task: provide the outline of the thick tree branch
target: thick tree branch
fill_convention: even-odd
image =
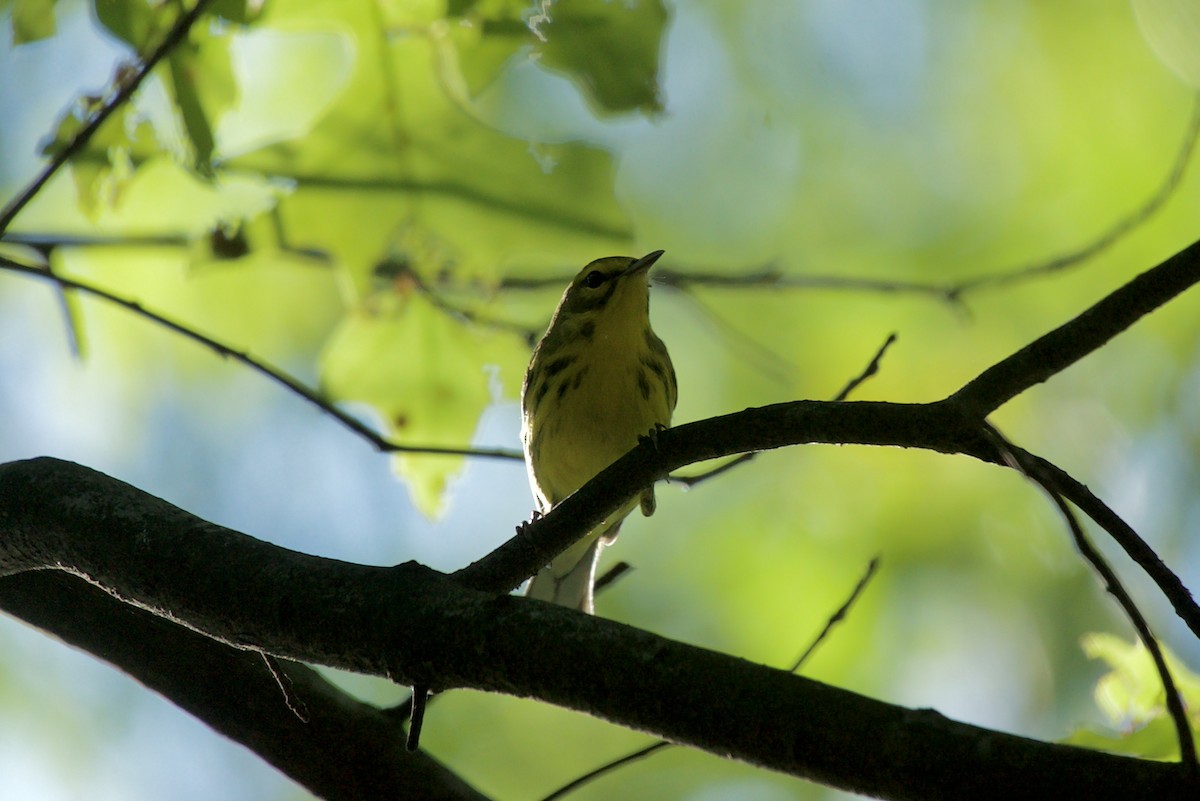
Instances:
[[[342,692],[309,667],[291,662],[280,663],[279,670],[291,693],[303,704],[306,719],[302,720],[288,707],[282,692],[259,654],[231,648],[145,611],[124,604],[102,590],[59,571],[28,572],[0,579],[0,608],[112,664],[255,753],[318,796],[335,801],[388,798],[420,798],[435,801],[486,801],[484,797],[426,754],[410,754],[403,749],[404,732],[399,720]]]
[[[118,597],[245,648],[262,649],[283,658],[316,662],[444,688],[467,687],[537,698],[710,751],[862,793],[912,799],[1057,797],[1186,799],[1198,793],[1178,765],[1139,760],[1025,739],[950,721],[934,712],[903,709],[732,657],[673,642],[633,628],[531,600],[472,591],[431,570],[409,564],[390,569],[359,566],[295,553],[205,522],[129,486],[85,468],[50,458],[0,465],[0,567],[9,574],[0,585],[31,580],[18,571],[52,568],[84,577]],[[300,701],[312,708],[303,687],[295,688]],[[280,694],[280,715],[290,715]],[[63,603],[57,594],[44,602]]]
[[[951,398],[968,412],[983,417],[1031,387],[1048,379],[1104,345],[1142,317],[1158,308],[1200,281],[1200,242],[1196,242],[1155,267],[1136,277],[1070,321],[1043,336],[982,373],[954,394]]]

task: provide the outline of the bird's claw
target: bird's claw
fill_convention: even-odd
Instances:
[[[639,435],[638,440],[639,444],[649,441],[654,449],[658,450],[658,437],[659,433],[667,429],[667,426],[656,422],[652,428],[644,435]]]

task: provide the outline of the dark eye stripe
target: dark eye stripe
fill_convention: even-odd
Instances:
[[[601,294],[593,294],[589,293],[582,298],[578,311],[589,311],[603,308],[609,301],[612,297],[618,285],[619,281],[609,281],[606,288]]]

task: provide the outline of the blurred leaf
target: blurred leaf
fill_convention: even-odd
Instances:
[[[80,209],[93,220],[102,208],[117,206],[124,189],[134,174],[133,155],[143,156],[158,149],[151,126],[126,105],[116,110],[94,133],[85,149],[75,154],[71,161],[73,179],[76,186]],[[97,98],[84,97],[64,113],[52,138],[41,145],[42,155],[52,156],[62,152],[78,134],[100,103]]]
[[[12,41],[14,45],[36,41],[53,36],[56,30],[55,7],[56,0],[16,0],[11,13]]]
[[[100,102],[98,98],[88,96],[76,99],[75,103],[66,110],[60,118],[53,134],[42,141],[39,148],[40,155],[47,157],[52,157],[61,153],[78,134],[83,127],[89,114],[99,107]]]
[[[348,317],[330,339],[320,358],[321,387],[333,400],[367,403],[381,416],[387,434],[402,444],[461,447],[470,441],[480,415],[492,399],[489,372],[493,365],[510,368],[527,354],[514,337],[479,332],[446,315],[415,289],[411,276],[397,278],[398,294],[382,296],[382,308],[370,311],[361,309]],[[448,479],[462,467],[462,457],[400,454],[394,458],[395,471],[407,481],[414,504],[426,515],[434,518],[444,510],[444,494]]]
[[[96,17],[107,30],[136,51],[140,51],[147,46],[153,32],[157,30],[168,13],[172,13],[167,4],[152,3],[148,0],[94,0],[93,5]]]
[[[1129,643],[1112,634],[1092,632],[1081,640],[1087,657],[1104,661],[1113,669],[1097,681],[1094,693],[1096,703],[1120,733],[1109,734],[1084,729],[1074,733],[1064,742],[1157,759],[1178,758],[1179,748],[1174,725],[1165,708],[1165,693],[1151,655],[1140,641]],[[1180,663],[1165,647],[1161,646],[1173,679],[1190,714],[1192,729],[1197,729],[1197,712],[1200,708],[1200,677]]]
[[[1151,759],[1166,760],[1179,759],[1179,745],[1174,724],[1169,718],[1160,717],[1134,729],[1121,733],[1105,733],[1090,729],[1079,729],[1063,740],[1064,744],[1072,745]]]
[[[450,36],[455,40],[458,53],[458,65],[469,93],[475,95],[495,80],[501,69],[520,48],[530,46],[536,41],[526,21],[530,11],[530,4],[521,0],[460,0],[449,4],[447,16],[457,21],[450,29]]]
[[[198,26],[192,33],[188,41],[173,50],[169,58],[171,80],[170,86],[192,148],[193,162],[191,166],[203,177],[210,178],[214,175],[212,160],[215,148],[214,128],[218,120],[236,101],[238,96],[229,49],[229,37],[219,37],[203,31],[203,26]]]
[[[657,112],[663,109],[658,87],[659,55],[667,16],[664,6],[657,0],[637,0],[633,2],[612,2],[608,0],[573,0],[565,3],[542,3],[542,12],[529,18],[530,27],[542,42],[534,48],[534,53],[547,68],[564,72],[572,77],[603,110],[616,113],[638,110]]]
[[[229,53],[235,72],[229,79],[229,86],[236,86],[235,97],[226,96],[224,105],[232,105],[214,122],[220,159],[224,160],[275,144],[299,139],[308,133],[345,88],[354,68],[356,57],[354,38],[341,31],[282,31],[256,26],[230,36]],[[255,69],[260,64],[271,64],[270,70]]]
[[[1141,32],[1158,58],[1190,86],[1200,89],[1200,4],[1192,0],[1132,0]]]
[[[248,24],[254,22],[261,16],[266,0],[215,0],[208,9],[208,13],[238,24]]]
[[[494,130],[471,103],[460,67],[462,57],[476,47],[471,36],[458,36],[458,26],[435,23],[380,31],[377,18],[356,7],[345,6],[338,16],[339,29],[353,35],[353,67],[332,103],[302,141],[273,143],[234,158],[229,164],[240,170],[295,177],[295,189],[281,204],[282,233],[289,245],[330,253],[356,295],[370,291],[372,265],[388,250],[397,229],[419,227],[452,250],[455,279],[494,281],[515,254],[537,254],[539,265],[572,264],[597,251],[608,252],[632,235],[627,218],[615,199],[611,154],[576,143],[532,149],[530,143]],[[311,101],[301,84],[280,89],[298,107]],[[270,20],[282,28],[293,25],[282,6],[271,6]]]
[[[1165,713],[1165,702],[1162,683],[1150,654],[1140,641],[1129,643],[1114,635],[1103,633],[1092,633],[1082,639],[1083,649],[1089,658],[1103,660],[1113,669],[1098,681],[1095,690],[1096,702],[1114,724],[1123,723],[1140,724]],[[1166,662],[1186,706],[1200,710],[1200,677],[1188,669],[1165,647],[1162,646]]]

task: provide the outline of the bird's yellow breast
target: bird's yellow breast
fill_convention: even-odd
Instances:
[[[524,435],[532,481],[545,509],[566,497],[635,446],[639,438],[659,426],[668,426],[674,403],[674,378],[670,373],[670,388],[665,387],[670,368],[665,352],[652,349],[645,325],[628,325],[601,326],[593,332],[594,340],[575,350],[575,357],[556,371],[552,363],[543,385],[529,387],[526,394]]]

